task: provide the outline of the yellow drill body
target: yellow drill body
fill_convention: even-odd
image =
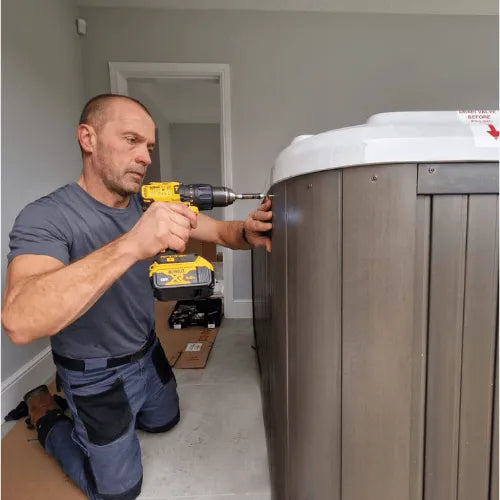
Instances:
[[[149,276],[156,297],[162,301],[190,298],[203,298],[212,295],[215,284],[214,268],[211,263],[202,257],[194,254],[182,255],[166,251],[159,254],[149,269]],[[143,207],[145,210],[153,202],[185,203],[195,214],[202,210],[209,210],[215,207],[224,207],[230,205],[237,199],[261,199],[266,196],[262,194],[236,194],[229,188],[204,184],[182,184],[178,182],[153,182],[142,186],[141,191]]]
[[[182,201],[179,191],[180,182],[153,182],[142,186],[141,191],[143,203],[146,206],[153,202],[159,202],[182,203],[186,204],[194,213],[198,213],[199,211],[197,206],[190,201]]]

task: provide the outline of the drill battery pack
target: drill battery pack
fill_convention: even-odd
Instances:
[[[220,326],[222,314],[222,299],[218,298],[197,300],[182,300],[178,301],[169,318],[168,323],[171,328],[177,329],[193,327],[216,328]]]
[[[183,255],[168,253],[163,253],[156,257],[155,262],[149,267],[149,276],[154,292],[154,296],[161,301],[167,301],[181,299],[195,299],[207,298],[213,294],[215,283],[215,275],[213,266],[209,261],[195,254],[189,254]]]

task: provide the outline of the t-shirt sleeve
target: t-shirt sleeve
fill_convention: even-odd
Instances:
[[[48,201],[39,200],[26,206],[18,215],[9,236],[10,240],[9,245],[10,251],[7,256],[8,264],[16,256],[25,254],[46,255],[56,258],[65,264],[69,263],[70,257],[71,231],[66,220],[55,203]]]

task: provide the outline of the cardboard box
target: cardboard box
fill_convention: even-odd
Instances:
[[[207,362],[218,332],[218,328],[211,329],[201,328],[170,329],[168,325],[168,319],[177,302],[165,302],[155,301],[155,325],[156,331],[171,366],[178,368],[204,368]]]
[[[27,429],[24,422],[22,417],[13,427],[2,440],[1,447],[2,458],[1,469],[1,500],[22,500],[41,499],[62,500],[84,500],[88,497],[70,480],[53,457],[46,453],[37,440],[35,431]],[[49,385],[50,392],[55,393],[55,382]],[[61,392],[57,394],[64,396]]]
[[[217,259],[216,243],[208,243],[195,240],[189,240],[184,253],[188,254],[190,253],[194,253],[203,257],[210,262],[215,262]]]

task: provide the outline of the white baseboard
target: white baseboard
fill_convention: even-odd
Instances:
[[[51,354],[51,349],[49,345],[1,384],[1,417],[2,421],[6,415],[20,403],[25,393],[36,386],[47,383],[55,376],[56,370]]]
[[[252,300],[248,299],[236,299],[238,300],[227,301],[224,305],[224,316],[228,318],[242,319],[243,318],[252,318],[253,314],[252,307]]]

